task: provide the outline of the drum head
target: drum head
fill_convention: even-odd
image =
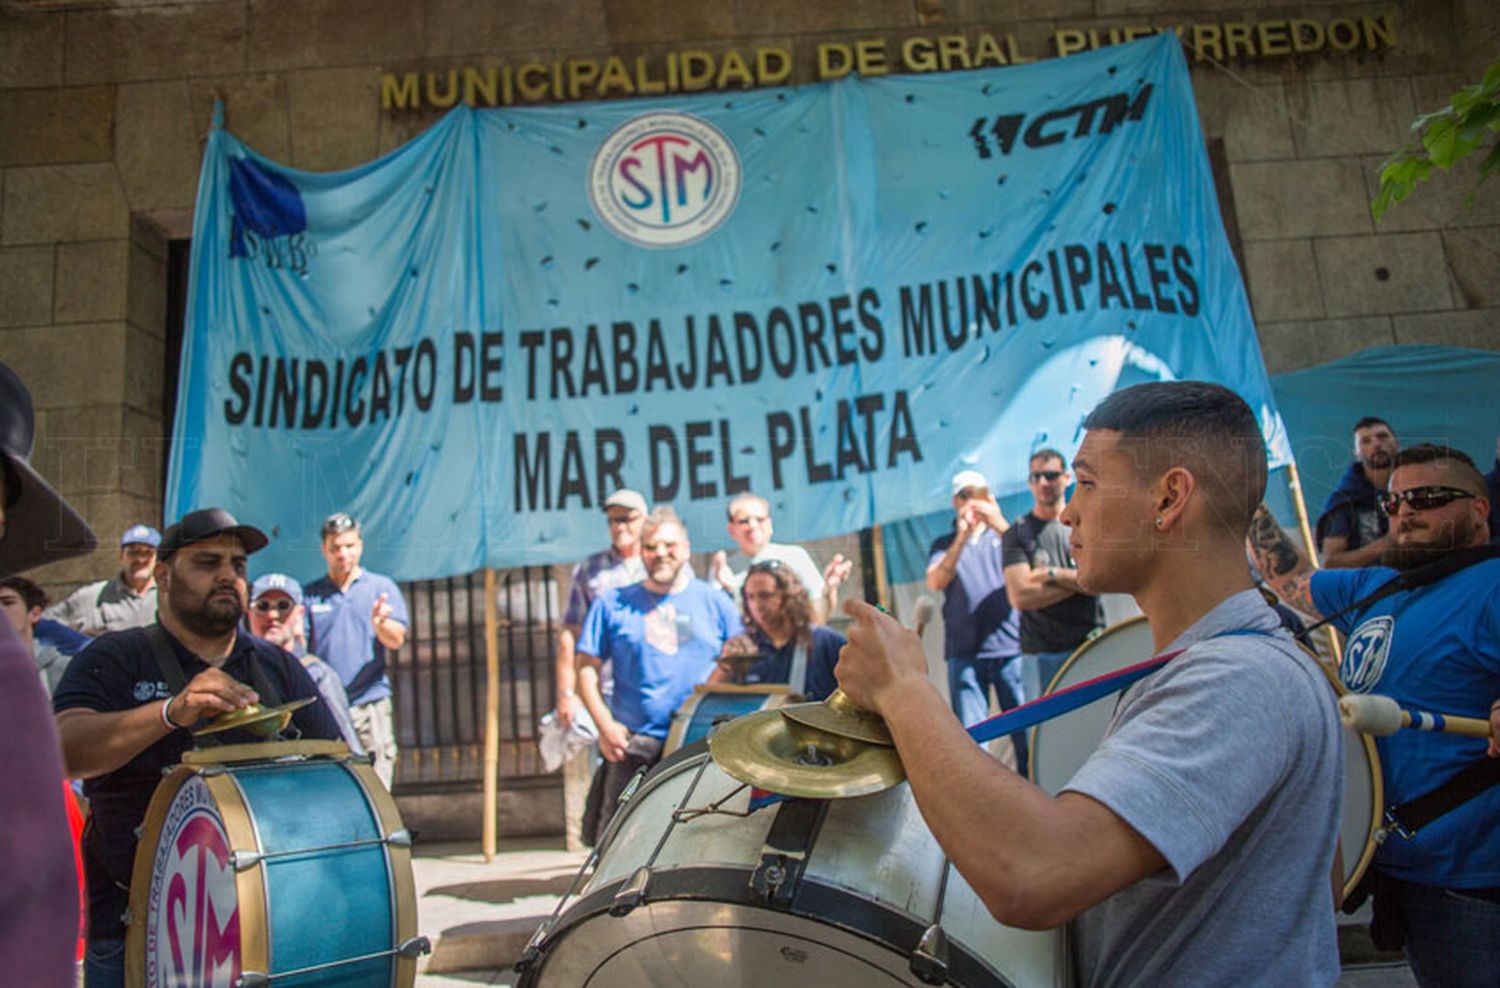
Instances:
[[[1373,740],[1352,730],[1344,730],[1345,775],[1340,840],[1345,897],[1352,891],[1373,857],[1382,795],[1378,758]],[[1066,784],[1101,743],[1121,694],[1112,694],[1033,728],[1030,738],[1031,779],[1053,795]],[[1145,660],[1155,653],[1149,624],[1143,616],[1116,624],[1076,649],[1046,689],[1047,694]],[[1329,703],[1336,702],[1336,693],[1330,689]]]

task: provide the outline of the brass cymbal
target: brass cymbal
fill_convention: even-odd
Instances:
[[[292,712],[315,701],[317,697],[304,697],[276,707],[267,707],[254,703],[238,710],[223,714],[202,727],[192,731],[194,737],[234,729],[244,729],[261,736],[268,737],[284,729],[291,718]]]
[[[866,795],[892,788],[905,780],[905,772],[894,748],[870,743],[843,735],[831,734],[781,716],[786,707],[744,715],[719,727],[708,737],[711,758],[724,772],[737,780],[781,795],[819,799],[836,799]]]
[[[778,709],[784,716],[803,725],[828,733],[890,748],[895,744],[886,725],[880,716],[858,706],[840,689],[835,689],[824,701],[786,706]]]

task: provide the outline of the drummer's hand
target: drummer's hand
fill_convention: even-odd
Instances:
[[[1493,758],[1500,757],[1500,698],[1493,702],[1490,712],[1489,719],[1491,734],[1488,747],[1488,755]]]
[[[173,723],[184,726],[191,726],[206,717],[211,717],[241,709],[259,700],[256,692],[219,669],[211,668],[195,676],[180,693],[173,697],[168,706],[167,713]]]
[[[721,655],[726,656],[737,656],[754,654],[758,649],[753,639],[748,634],[740,634],[727,639],[724,643]]]
[[[885,699],[917,682],[926,682],[926,660],[920,640],[914,632],[903,627],[890,615],[865,602],[851,599],[845,602],[843,609],[855,622],[848,630],[848,644],[842,648],[835,673],[841,689],[859,706],[878,713],[882,712]]]
[[[611,762],[619,762],[624,759],[629,738],[629,730],[611,717],[607,722],[598,725],[600,751],[605,760]]]

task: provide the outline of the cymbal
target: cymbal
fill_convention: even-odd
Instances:
[[[785,796],[819,799],[847,798],[871,794],[896,786],[905,780],[905,773],[895,749],[819,730],[781,715],[788,707],[747,714],[724,724],[708,736],[709,755],[724,772],[739,781]]]
[[[886,725],[881,717],[856,705],[841,689],[835,689],[824,701],[786,706],[778,709],[787,718],[806,726],[828,733],[854,739],[870,744],[892,747],[894,742]]]
[[[223,714],[205,726],[192,731],[194,737],[234,729],[244,729],[261,736],[268,737],[285,728],[291,717],[292,712],[315,701],[317,697],[304,697],[276,707],[265,707],[258,703],[254,703],[238,710]]]

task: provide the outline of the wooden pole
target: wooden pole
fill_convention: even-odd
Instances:
[[[496,574],[493,568],[487,567],[484,572],[485,666],[486,670],[485,719],[483,745],[483,796],[482,841],[485,862],[493,861],[496,852],[498,759],[499,731],[499,691],[498,619],[496,596]]]
[[[1311,527],[1296,463],[1292,461],[1287,465],[1288,487],[1292,497],[1304,546],[1311,564],[1316,569],[1321,567]],[[1325,627],[1335,670],[1338,665],[1341,652],[1341,642],[1337,631],[1331,624]]]
[[[888,610],[892,607],[891,592],[888,576],[882,525],[873,525],[871,544],[876,587],[876,598],[880,605]]]

